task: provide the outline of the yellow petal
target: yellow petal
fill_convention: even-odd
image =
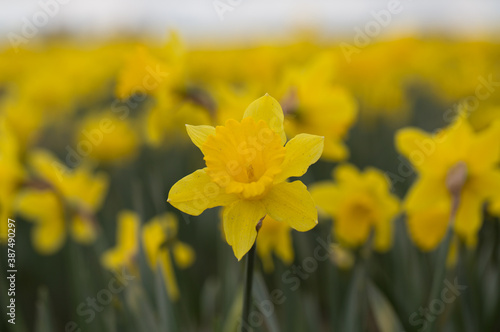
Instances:
[[[186,129],[189,136],[194,144],[201,150],[203,145],[206,141],[207,137],[211,135],[215,135],[215,128],[211,126],[205,125],[194,126],[190,125],[186,125]]]
[[[223,225],[224,231],[228,244],[232,246],[235,256],[239,260],[250,250],[254,243],[257,235],[256,226],[259,221],[267,214],[263,204],[258,201],[244,200],[240,200],[226,207],[223,212]]]
[[[380,171],[374,168],[369,167],[365,170],[363,178],[365,182],[368,187],[372,188],[376,193],[385,195],[390,189],[390,184],[388,178]]]
[[[175,241],[177,242],[174,244],[173,251],[174,259],[176,263],[179,268],[183,269],[188,267],[192,265],[195,259],[195,253],[193,249],[188,245],[179,241]]]
[[[319,159],[322,153],[324,144],[324,137],[306,134],[299,134],[289,141],[286,145],[286,151],[285,158],[281,166],[282,172],[275,177],[275,184],[284,181],[290,177],[299,177],[306,173],[308,167]]]
[[[375,225],[374,246],[375,250],[382,252],[387,251],[391,247],[393,235],[393,221],[394,217],[398,214],[400,206],[399,201],[396,197],[389,194],[384,194],[387,196],[380,202],[379,202],[382,213],[382,215]]]
[[[264,198],[263,202],[269,215],[276,220],[288,223],[293,228],[302,232],[307,231],[316,226],[318,217],[316,208],[313,200],[305,185],[301,181],[296,181],[291,183],[283,182],[274,186]]]
[[[352,185],[361,181],[361,175],[358,169],[353,165],[347,163],[338,166],[334,169],[333,173],[333,177],[340,183],[343,183]]]
[[[436,202],[445,201],[450,201],[450,195],[446,187],[445,180],[437,179],[429,175],[428,176],[420,177],[412,186],[406,196],[404,206],[406,210],[410,212],[415,211],[419,211],[436,204]]]
[[[477,234],[482,224],[482,216],[483,198],[476,194],[476,193],[464,190],[460,198],[457,212],[455,217],[454,226],[455,232],[464,239],[474,238]]]
[[[492,199],[491,203],[488,207],[488,211],[492,214],[498,217],[500,217],[500,194],[493,199]]]
[[[449,129],[445,129],[441,134],[442,137],[437,140],[431,135],[417,128],[405,128],[396,132],[395,137],[395,141],[397,150],[410,161],[413,167],[421,172],[423,171],[435,174],[443,174],[447,169],[447,160],[452,159],[448,156],[449,152],[444,147],[444,143],[437,143],[445,140],[452,141],[448,134]]]
[[[109,270],[116,271],[124,264],[124,256],[123,251],[118,249],[119,248],[112,248],[112,249],[105,251],[101,257],[101,264],[106,268]]]
[[[161,224],[157,222],[148,222],[143,226],[142,231],[142,242],[144,249],[146,257],[150,267],[154,270],[156,269],[157,262],[159,258],[160,246],[164,243],[166,239],[165,234],[163,228]]]
[[[164,280],[168,295],[171,300],[174,301],[178,300],[179,296],[179,290],[175,276],[174,267],[173,269],[172,261],[169,250],[160,250],[159,263],[160,267]]]
[[[441,203],[437,204],[430,208],[410,214],[407,219],[408,229],[410,236],[416,245],[423,251],[429,251],[435,249],[443,239],[448,229],[450,213],[450,205],[442,201]]]
[[[257,122],[260,120],[264,120],[268,124],[269,128],[279,135],[281,137],[281,141],[283,145],[286,143],[286,136],[284,130],[283,124],[284,120],[284,115],[281,107],[277,100],[270,96],[271,95],[266,94],[266,95],[256,100],[249,105],[245,111],[243,118],[251,117]]]
[[[338,207],[341,196],[340,197],[341,193],[339,189],[333,182],[326,181],[316,183],[311,187],[310,192],[317,207],[322,211],[332,216],[338,212]]]
[[[51,152],[44,150],[36,150],[29,154],[28,162],[37,174],[39,176],[48,182],[55,187],[61,190],[63,183],[67,176],[70,172]]]
[[[349,156],[349,151],[345,144],[339,139],[330,137],[326,137],[324,144],[324,150],[322,155],[322,159],[334,162],[335,161],[339,161],[347,159]]]
[[[188,214],[197,216],[202,213],[205,209],[217,206],[225,206],[233,202],[237,199],[237,196],[232,194],[226,194],[224,189],[220,188],[217,184],[213,182],[204,169],[198,170],[180,180],[171,188],[169,193],[168,202],[178,209]]]
[[[79,215],[74,215],[71,225],[71,234],[76,241],[83,244],[88,244],[94,241],[96,237],[96,233],[94,225],[93,226],[92,221]]]
[[[33,244],[36,250],[42,254],[52,254],[59,250],[63,245],[66,238],[66,228],[61,204],[58,198],[52,191],[48,190],[39,191],[37,190],[25,190],[20,194],[16,208],[22,216],[36,223],[31,235]]]
[[[471,169],[471,172],[477,174],[482,172],[492,167],[497,164],[500,158],[500,121],[496,121],[486,129],[478,134],[472,141],[472,145],[468,156],[467,163]]]
[[[117,245],[127,251],[132,252],[136,250],[138,246],[137,242],[140,223],[139,217],[136,212],[130,211],[121,211],[118,216],[117,239]]]

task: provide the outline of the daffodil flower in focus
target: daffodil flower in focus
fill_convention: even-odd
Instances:
[[[170,190],[168,200],[173,206],[186,213],[199,216],[205,209],[223,205],[223,227],[227,242],[231,245],[238,261],[248,252],[256,240],[257,232],[256,227],[260,220],[267,215],[279,222],[286,222],[291,227],[301,232],[311,230],[317,223],[317,212],[314,202],[305,185],[301,181],[287,182],[288,177],[298,177],[304,174],[310,165],[318,160],[323,150],[323,137],[305,134],[299,134],[287,143],[283,125],[284,114],[279,103],[267,94],[249,105],[241,121],[227,120],[224,126],[187,126],[188,133],[193,142],[203,153],[207,168],[198,170],[177,182]]]
[[[172,255],[174,260],[179,268],[186,268],[192,265],[195,258],[194,250],[188,245],[182,242],[177,239],[178,221],[174,214],[169,213],[165,213],[154,218],[143,227],[142,234],[142,240],[147,259],[150,267],[156,272],[159,267],[163,277],[169,298],[175,301],[179,298],[179,290],[175,276],[172,260]]]
[[[500,160],[500,122],[495,122],[483,131],[476,133],[464,117],[458,117],[454,123],[436,134],[430,134],[415,128],[405,128],[396,133],[396,146],[400,153],[407,157],[418,172],[419,177],[407,194],[404,205],[408,218],[409,235],[421,250],[432,250],[442,241],[450,225],[458,236],[469,246],[475,246],[477,239],[477,234],[482,224],[482,215],[483,205],[494,198],[500,191],[500,170],[497,165]]]
[[[277,257],[281,259],[287,266],[293,262],[294,254],[292,243],[292,238],[291,234],[292,228],[285,222],[277,221],[266,215],[262,223],[257,240],[257,252],[263,264],[264,271],[271,272],[274,270],[274,266],[272,254],[275,253]]]
[[[102,265],[112,271],[119,271],[120,268],[126,268],[130,271],[136,271],[136,266],[135,261],[139,246],[139,233],[140,221],[138,216],[135,212],[129,211],[123,211],[118,214],[117,237],[117,241],[115,246],[104,253],[101,258]]]
[[[373,231],[373,248],[378,251],[387,251],[392,245],[392,223],[399,210],[399,200],[389,192],[388,182],[383,173],[373,168],[369,168],[362,173],[349,163],[336,167],[333,174],[336,182],[326,181],[315,184],[311,192],[319,208],[334,219],[333,234],[342,246],[354,248],[363,245],[369,238]]]
[[[53,156],[49,151],[37,150],[30,154],[28,163],[36,175],[33,184],[23,189],[18,198],[17,209],[21,215],[36,223],[32,236],[33,244],[36,250],[43,254],[51,254],[60,249],[63,244],[68,230],[76,242],[87,244],[94,241],[96,234],[96,227],[94,215],[101,205],[108,188],[108,177],[103,173],[94,174],[88,166],[82,165],[73,170],[69,170]]]

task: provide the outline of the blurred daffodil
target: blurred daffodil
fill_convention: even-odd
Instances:
[[[322,158],[334,161],[344,160],[349,156],[348,150],[342,141],[357,117],[357,105],[352,95],[342,86],[333,84],[334,65],[331,54],[324,54],[319,56],[305,66],[297,68],[291,67],[284,77],[281,90],[285,91],[281,100],[287,116],[285,130],[293,135],[302,132],[325,135],[324,150]]]
[[[399,210],[399,200],[389,192],[388,182],[383,173],[373,168],[368,168],[363,173],[348,163],[335,168],[333,175],[336,182],[325,181],[316,184],[310,189],[314,199],[319,208],[334,219],[333,233],[340,244],[346,247],[358,247],[365,243],[373,231],[373,248],[378,251],[386,251],[392,246],[392,239],[393,220]]]
[[[84,146],[89,157],[93,159],[104,163],[119,162],[132,158],[136,154],[139,143],[139,138],[135,129],[130,121],[121,118],[114,114],[109,112],[100,114],[91,115],[84,119],[77,136],[78,146]]]
[[[177,239],[178,221],[176,217],[171,213],[165,213],[154,218],[144,225],[142,231],[142,241],[147,259],[150,267],[156,272],[159,267],[163,277],[169,298],[175,301],[179,298],[179,290],[175,276],[174,267],[172,261],[172,256],[178,267],[182,269],[189,267],[194,262],[195,256],[194,250],[188,245],[182,242]]]
[[[317,213],[314,202],[305,185],[301,181],[290,182],[285,181],[290,177],[298,177],[304,174],[310,165],[318,160],[323,150],[323,137],[306,134],[297,135],[284,146],[286,138],[283,126],[284,115],[279,103],[268,94],[248,105],[241,122],[230,119],[222,126],[187,126],[187,131],[193,142],[202,151],[207,167],[196,171],[177,182],[170,190],[168,200],[173,206],[186,213],[193,215],[199,215],[207,208],[223,206],[223,227],[227,242],[232,246],[235,255],[239,261],[250,250],[257,236],[256,225],[267,215],[280,222],[285,222],[298,231],[308,231],[317,224]]]
[[[134,212],[130,211],[121,211],[118,216],[117,235],[116,245],[112,248],[108,250],[102,255],[101,260],[103,266],[112,271],[119,271],[120,268],[126,268],[130,271],[136,271],[136,265],[135,261],[138,250],[140,222],[138,215]]]
[[[0,205],[0,218],[4,221],[0,225],[0,244],[7,240],[7,222],[8,218],[13,218],[13,205],[16,192],[24,177],[24,168],[20,161],[19,148],[17,140],[13,133],[5,127],[3,122],[0,122]]]
[[[67,231],[71,234],[75,241],[86,244],[94,241],[96,234],[96,227],[94,215],[101,205],[108,186],[107,176],[102,173],[94,175],[87,165],[83,165],[73,170],[68,169],[55,158],[50,152],[42,150],[35,150],[29,157],[28,163],[35,173],[35,178],[32,185],[25,188],[20,195],[17,205],[18,210],[20,214],[36,223],[32,238],[34,247],[42,254],[52,254],[63,246]]]
[[[474,132],[466,119],[459,116],[455,122],[438,133],[433,135],[416,128],[401,129],[396,136],[396,148],[408,158],[418,172],[419,177],[406,196],[404,207],[408,215],[408,227],[413,241],[423,250],[433,250],[444,237],[450,224],[458,236],[470,246],[476,245],[478,231],[482,224],[482,211],[484,203],[491,200],[500,190],[500,170],[497,165],[500,160],[500,122],[496,122],[486,129],[478,133]]]
[[[284,262],[287,266],[293,262],[294,254],[291,234],[292,228],[285,222],[276,220],[268,216],[266,216],[263,220],[257,239],[257,253],[262,261],[264,270],[271,273],[274,269],[273,257],[272,256],[273,253]]]
[[[119,75],[116,90],[116,96],[121,99],[126,99],[136,94],[150,95],[162,87],[162,83],[164,84],[168,73],[166,64],[161,60],[151,54],[145,46],[139,46],[134,53],[131,54],[125,63],[124,66]]]

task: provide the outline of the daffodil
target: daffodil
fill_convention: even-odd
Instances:
[[[102,254],[101,261],[104,267],[112,271],[117,271],[121,268],[126,268],[130,271],[134,271],[136,267],[135,261],[139,246],[139,235],[140,221],[138,216],[135,212],[129,211],[121,211],[118,216],[117,235],[116,245]]]
[[[174,214],[170,213],[165,213],[154,218],[144,225],[142,231],[142,241],[147,259],[150,267],[155,271],[159,268],[161,271],[169,297],[175,302],[179,297],[179,292],[172,260],[172,256],[178,267],[182,269],[191,266],[195,258],[194,250],[188,245],[182,242],[177,239],[178,221]]]
[[[120,73],[116,88],[116,96],[121,99],[125,99],[130,97],[135,94],[145,94],[150,95],[162,87],[165,82],[165,77],[161,76],[155,76],[155,71],[162,73],[167,73],[167,66],[163,61],[152,55],[145,46],[139,46],[134,53],[132,53],[126,61],[123,68]]]
[[[34,248],[42,254],[53,254],[62,247],[68,231],[76,241],[85,244],[91,243],[96,237],[96,227],[94,214],[101,205],[108,186],[108,180],[106,175],[102,173],[94,174],[88,166],[83,165],[73,170],[68,169],[53,156],[50,152],[42,150],[35,150],[29,157],[28,163],[35,174],[32,185],[23,189],[18,198],[17,209],[20,214],[36,224],[32,236]]]
[[[334,219],[333,232],[335,237],[341,245],[352,248],[361,246],[368,240],[373,232],[373,248],[378,251],[386,251],[391,247],[392,239],[393,220],[399,210],[399,199],[390,193],[388,182],[383,173],[376,169],[369,168],[361,172],[351,164],[344,164],[339,166],[334,170],[333,175],[335,182],[327,181],[317,183],[311,190],[314,199],[320,210]]]
[[[292,228],[285,222],[277,221],[267,215],[263,220],[257,239],[257,253],[262,261],[264,270],[267,272],[271,272],[274,270],[274,266],[272,254],[275,253],[275,255],[288,265],[293,262],[294,254],[291,234]]]
[[[279,103],[267,94],[249,105],[241,121],[230,119],[222,126],[187,126],[188,135],[205,156],[206,168],[198,170],[177,182],[170,190],[168,200],[173,206],[186,213],[199,216],[205,209],[223,205],[223,228],[228,244],[232,246],[235,256],[239,261],[248,252],[254,243],[257,235],[256,225],[267,215],[279,222],[285,222],[298,231],[308,231],[317,224],[317,209],[305,185],[301,181],[287,182],[288,177],[298,177],[304,174],[310,165],[318,160],[323,150],[323,137],[306,134],[297,135],[287,143],[283,125],[284,114]]]
[[[498,165],[500,158],[500,122],[496,122],[483,131],[476,133],[464,117],[458,117],[454,123],[436,134],[430,134],[416,128],[401,129],[396,135],[396,146],[400,153],[407,157],[420,175],[407,194],[404,205],[408,218],[408,227],[413,241],[423,250],[432,250],[442,241],[451,223],[456,234],[471,247],[476,244],[478,232],[482,224],[482,206],[500,193],[500,172]]]
[[[80,146],[88,152],[88,156],[95,160],[105,163],[119,162],[130,159],[136,154],[139,143],[139,138],[137,133],[131,122],[127,119],[122,119],[118,116],[110,112],[95,114],[91,115],[84,119],[80,127],[76,138],[77,142],[77,146]]]
[[[334,63],[332,61],[332,56],[328,54],[322,54],[303,67],[291,67],[285,75],[281,84],[282,96],[281,101],[287,114],[285,130],[294,135],[302,131],[325,135],[324,150],[322,158],[333,161],[345,160],[348,156],[349,152],[343,141],[348,131],[356,119],[357,115],[357,104],[353,97],[347,89],[337,84],[333,84]]]

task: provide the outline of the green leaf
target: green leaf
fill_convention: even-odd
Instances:
[[[403,330],[403,327],[396,314],[394,309],[391,305],[387,299],[379,289],[369,280],[367,282],[367,292],[370,306],[374,314],[377,325],[380,331],[389,332],[398,332]]]

